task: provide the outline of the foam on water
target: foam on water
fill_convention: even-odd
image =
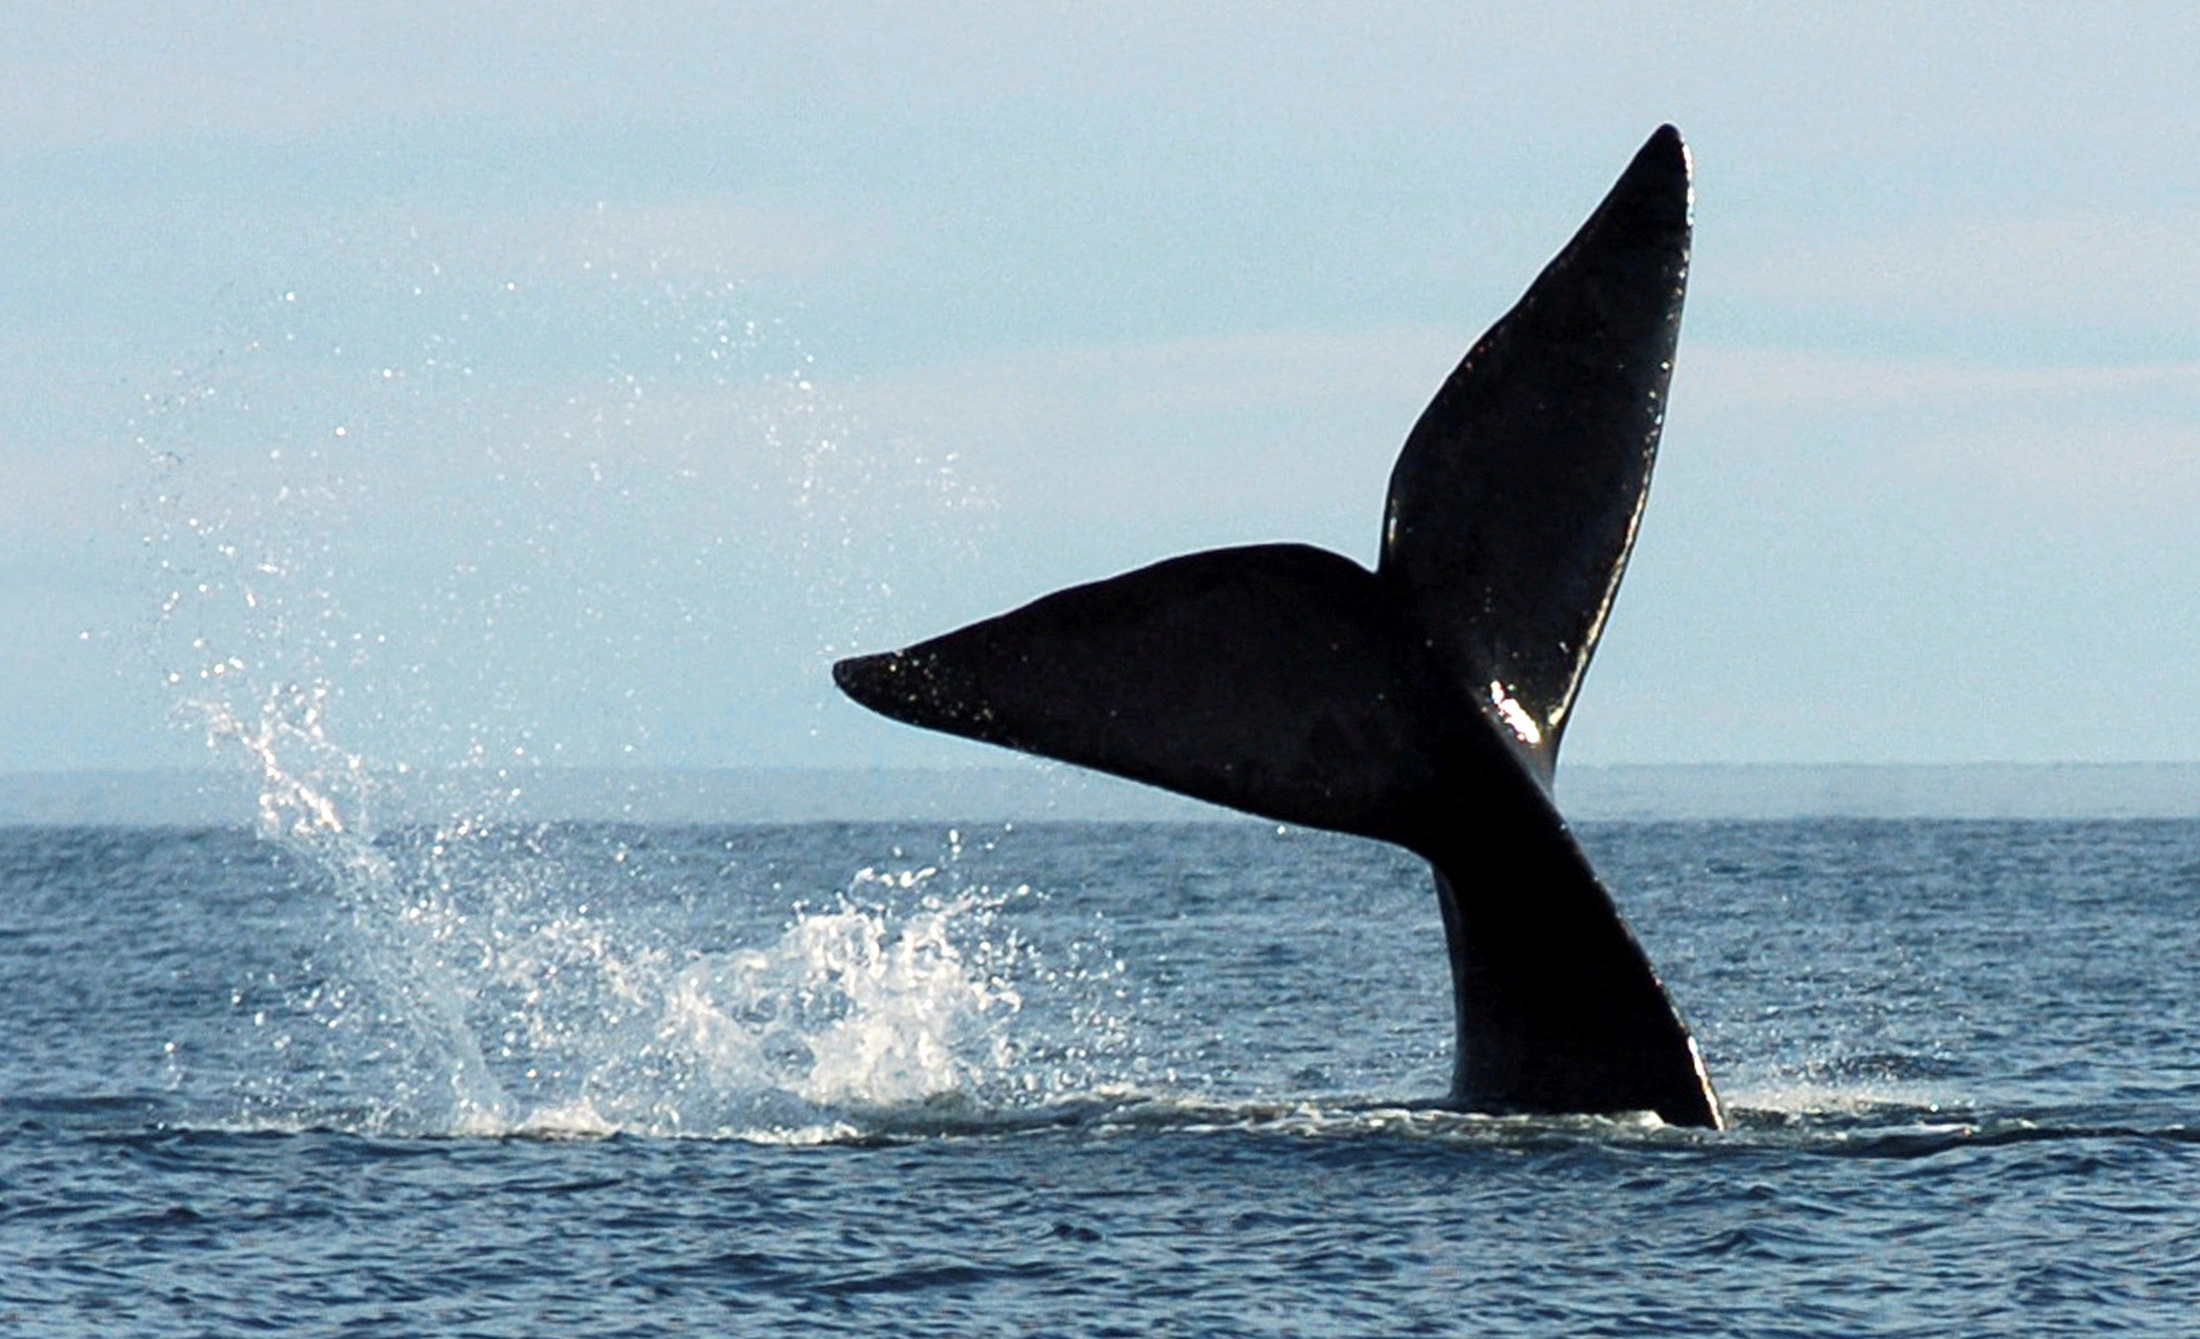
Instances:
[[[1728,1084],[1723,1093],[1729,1108],[1757,1119],[1791,1120],[1826,1117],[1853,1118],[1893,1112],[1936,1113],[1965,1110],[1968,1106],[1947,1083],[1854,1080],[1831,1082],[1804,1075],[1788,1075]]]

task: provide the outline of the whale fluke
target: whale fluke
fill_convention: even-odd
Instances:
[[[834,680],[854,700],[891,718],[1113,773],[1277,820],[1372,837],[1413,849],[1431,863],[1450,950],[1459,1040],[1451,1105],[1485,1112],[1656,1113],[1669,1123],[1718,1127],[1721,1113],[1692,1039],[1549,796],[1560,740],[1633,543],[1654,462],[1678,332],[1689,248],[1690,176],[1683,141],[1670,125],[1654,133],[1595,212],[1523,296],[1468,352],[1411,431],[1390,479],[1377,571],[1308,545],[1272,544],[1200,552],[1076,587],[906,649],[838,662]]]

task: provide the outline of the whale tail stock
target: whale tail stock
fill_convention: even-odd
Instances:
[[[903,650],[840,661],[833,677],[854,700],[897,720],[1094,768],[1285,822],[1373,837],[1412,849],[1431,862],[1451,952],[1459,1044],[1452,1104],[1475,1110],[1574,1113],[1653,1110],[1669,1123],[1717,1127],[1721,1114],[1690,1035],[1548,796],[1559,743],[1631,548],[1649,483],[1677,338],[1689,247],[1689,162],[1677,131],[1664,126],[1647,142],[1596,211],[1511,310],[1472,347],[1413,428],[1391,476],[1377,571],[1308,545],[1272,544],[1200,552],[1071,589]]]

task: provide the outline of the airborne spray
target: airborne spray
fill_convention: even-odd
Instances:
[[[1017,1069],[1018,979],[1068,980],[996,919],[1018,897],[962,877],[956,833],[936,857],[865,866],[838,889],[759,884],[747,922],[713,927],[713,949],[694,948],[677,916],[699,846],[669,855],[636,827],[545,827],[525,821],[534,785],[552,768],[684,761],[698,686],[756,681],[753,647],[815,667],[792,675],[806,706],[822,697],[822,666],[864,627],[896,547],[933,531],[950,559],[986,503],[943,463],[835,408],[794,339],[742,314],[739,285],[665,257],[624,257],[605,231],[508,269],[457,259],[415,233],[384,249],[332,242],[333,279],[240,305],[217,352],[176,371],[131,427],[154,480],[141,514],[159,605],[147,639],[183,722],[252,782],[259,830],[325,898],[323,939],[278,1014],[254,1013],[280,1063],[241,1092],[248,1118],[462,1135],[517,1130],[716,1132],[814,1128],[834,1111],[1076,1081]],[[730,837],[704,877],[746,882],[768,862]],[[1106,969],[1078,977],[1104,991]]]

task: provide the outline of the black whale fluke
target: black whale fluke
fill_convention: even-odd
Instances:
[[[1672,1124],[1718,1127],[1721,1113],[1691,1037],[1549,797],[1559,742],[1635,538],[1660,431],[1682,305],[1690,238],[1688,155],[1669,125],[1654,133],[1589,220],[1517,303],[1473,347],[1413,428],[1391,477],[1378,570],[1309,546],[1282,544],[1204,551],[1068,590],[904,650],[840,661],[833,677],[854,700],[894,719],[1107,771],[1278,820],[1374,837],[1414,850],[1431,862],[1449,944],[1459,1033],[1452,1106],[1490,1112],[1587,1113],[1653,1111]]]

